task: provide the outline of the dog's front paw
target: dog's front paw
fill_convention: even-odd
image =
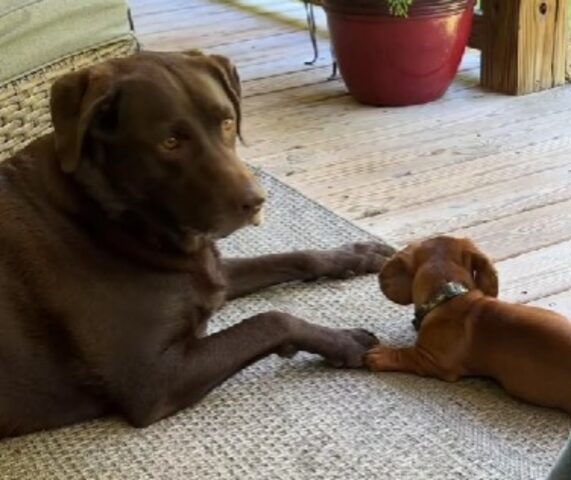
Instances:
[[[370,273],[378,273],[387,261],[395,252],[393,248],[385,244],[378,242],[366,242],[349,244],[333,250],[325,252],[323,275],[333,278],[349,278]]]
[[[304,351],[322,356],[326,361],[335,366],[340,367],[357,368],[363,366],[363,360],[365,355],[378,341],[374,335],[366,330],[357,328],[347,329],[333,328],[317,325],[281,312],[277,318],[276,329],[283,327],[284,334],[283,341],[273,352],[283,357],[291,357],[299,351]]]

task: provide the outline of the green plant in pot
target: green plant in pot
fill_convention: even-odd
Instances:
[[[456,74],[467,43],[473,16],[474,0],[321,0],[327,16],[332,45],[341,74],[350,93],[360,102],[372,105],[396,106],[424,103],[438,98],[444,94]]]
[[[389,10],[391,14],[396,16],[407,17],[408,9],[411,4],[413,0],[386,0]]]

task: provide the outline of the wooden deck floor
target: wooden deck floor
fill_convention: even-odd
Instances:
[[[423,106],[396,109],[363,107],[349,98],[341,81],[327,81],[330,65],[327,41],[320,39],[322,57],[314,67],[303,63],[312,56],[307,32],[301,28],[304,16],[303,5],[281,0],[242,0],[260,5],[275,16],[261,15],[252,8],[238,8],[235,1],[183,0],[131,0],[136,29],[145,48],[156,50],[202,49],[230,56],[237,65],[243,81],[245,118],[244,131],[249,146],[240,152],[246,160],[268,171],[358,225],[400,246],[412,239],[438,233],[469,235],[498,261],[503,298],[541,304],[571,315],[571,86],[520,98],[489,94],[478,87],[478,54],[467,53],[456,81],[442,100]]]

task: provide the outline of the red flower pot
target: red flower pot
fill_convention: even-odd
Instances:
[[[454,78],[466,46],[473,16],[474,0],[413,0],[407,18],[395,17],[390,14],[385,0],[324,0],[332,44],[343,80],[352,96],[362,103],[373,105],[398,106],[424,103],[438,98],[443,95]]]

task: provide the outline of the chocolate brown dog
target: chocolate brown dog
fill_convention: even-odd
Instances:
[[[145,426],[194,403],[241,368],[271,353],[289,355],[300,349],[319,354],[336,365],[361,367],[364,353],[376,342],[374,336],[360,329],[338,330],[315,325],[283,313],[270,312],[257,315],[215,335],[205,336],[207,319],[227,300],[281,282],[363,274],[379,270],[391,250],[376,243],[352,245],[329,251],[304,251],[246,259],[220,260],[214,241],[244,226],[259,223],[264,193],[236,154],[235,145],[240,132],[240,85],[236,71],[226,57],[187,53],[147,53],[111,61],[64,76],[53,85],[51,105],[54,132],[35,141],[0,166],[0,437],[57,427],[111,413],[120,413],[134,426]]]
[[[496,272],[490,260],[469,240],[442,236],[411,245],[396,254],[386,264],[379,276],[382,291],[391,300],[402,305],[414,304],[416,309],[415,324],[419,332],[415,347],[398,349],[378,345],[367,355],[366,363],[370,369],[377,371],[399,371],[434,377],[451,382],[466,376],[481,376],[494,378],[513,396],[534,404],[562,409],[571,414],[571,322],[560,315],[544,309],[497,301],[498,283]]]

